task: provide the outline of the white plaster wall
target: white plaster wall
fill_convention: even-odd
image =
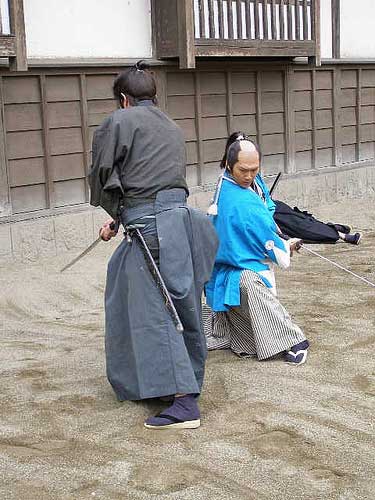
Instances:
[[[331,0],[321,0],[321,54],[321,58],[332,58],[332,19],[331,4]]]
[[[341,0],[341,58],[375,58],[375,0]]]
[[[151,13],[150,0],[24,0],[27,52],[29,58],[103,58],[107,57],[116,58],[146,58],[152,56],[151,30]]]

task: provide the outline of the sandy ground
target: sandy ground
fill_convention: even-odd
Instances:
[[[321,499],[375,499],[374,415],[375,371],[373,352],[375,343],[375,290],[312,256],[302,253],[294,259],[292,270],[278,274],[279,296],[298,324],[303,327],[312,345],[307,365],[299,367],[288,366],[280,359],[262,362],[251,359],[242,360],[225,350],[209,354],[204,394],[201,399],[202,425],[198,430],[155,432],[143,428],[143,419],[163,407],[157,403],[117,403],[105,376],[103,344],[103,297],[106,262],[115,245],[102,243],[80,265],[61,275],[58,271],[75,253],[29,265],[8,265],[0,268],[1,365],[0,420],[0,499],[211,499],[215,500],[248,499]],[[316,213],[326,220],[348,222],[365,233],[360,247],[342,244],[313,248],[375,282],[375,200],[355,201],[322,207]]]

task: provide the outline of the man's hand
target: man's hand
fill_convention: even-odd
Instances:
[[[296,238],[292,238],[288,240],[290,245],[290,254],[292,258],[294,252],[295,251],[298,253],[301,248],[303,243],[301,239]]]
[[[103,241],[108,241],[113,237],[117,235],[117,230],[115,229],[116,225],[115,221],[112,219],[108,219],[103,225],[100,229],[99,231],[99,235]]]

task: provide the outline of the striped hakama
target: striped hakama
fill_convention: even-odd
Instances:
[[[240,306],[230,308],[228,312],[212,312],[208,305],[203,305],[204,328],[208,350],[223,349],[230,349],[239,356],[243,357],[255,355],[261,360],[269,358],[290,348],[306,339],[301,329],[293,323],[288,313],[270,289],[266,287],[264,283],[258,274],[247,269],[241,272],[240,287],[240,294],[241,302]]]

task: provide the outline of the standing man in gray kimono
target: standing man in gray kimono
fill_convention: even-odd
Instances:
[[[160,414],[146,420],[145,426],[152,429],[181,428],[197,428],[200,424],[200,414],[197,399],[202,387],[206,355],[206,344],[201,323],[201,296],[204,285],[210,277],[217,247],[217,238],[210,221],[202,213],[187,206],[186,201],[188,190],[185,178],[185,147],[182,133],[178,126],[156,107],[156,87],[154,77],[142,61],[116,77],[113,90],[121,108],[109,116],[96,131],[93,140],[93,162],[90,176],[91,204],[102,207],[113,217],[101,227],[100,235],[105,242],[115,236],[120,223],[125,227],[125,237],[109,261],[105,299],[106,324],[105,341],[108,378],[119,400],[136,400],[171,397],[173,404]],[[183,326],[183,332],[178,332],[162,295],[152,276],[135,228],[139,228],[164,281]]]

